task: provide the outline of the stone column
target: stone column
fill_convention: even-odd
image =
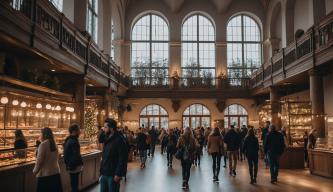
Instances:
[[[310,81],[310,99],[312,103],[312,111],[313,117],[312,122],[313,130],[314,128],[317,132],[319,138],[324,138],[325,136],[325,127],[324,106],[324,99],[323,80],[322,75],[319,71],[315,70],[311,70],[309,71]]]
[[[75,110],[77,115],[77,119],[76,121],[80,126],[82,130],[84,127],[84,117],[85,107],[86,89],[86,81],[84,77],[82,76],[76,80],[75,89]]]
[[[275,125],[278,130],[282,129],[281,128],[281,123],[280,106],[278,93],[275,87],[270,87],[270,95],[271,113],[271,123]]]
[[[75,0],[74,5],[74,23],[77,28],[81,31],[87,31],[86,28],[87,9],[88,4],[88,0]]]

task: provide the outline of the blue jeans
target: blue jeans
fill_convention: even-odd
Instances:
[[[268,153],[269,161],[270,170],[271,176],[271,180],[277,180],[279,169],[279,163],[280,155],[272,153]]]
[[[112,176],[107,176],[101,175],[100,180],[100,192],[119,192],[120,188],[120,183],[116,183],[113,178]]]

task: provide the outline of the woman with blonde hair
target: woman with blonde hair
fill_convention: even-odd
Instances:
[[[39,146],[37,150],[37,155],[36,162],[35,166],[33,170],[33,174],[37,176],[37,192],[63,192],[61,181],[59,164],[58,163],[59,158],[59,154],[57,146],[55,142],[53,134],[51,129],[46,127],[41,130],[41,139],[42,141]]]
[[[176,146],[178,150],[181,150],[181,158],[180,156],[182,171],[183,184],[182,187],[184,189],[188,189],[189,187],[188,180],[189,182],[190,174],[190,170],[194,157],[194,155],[196,148],[197,145],[193,135],[192,130],[188,127],[186,128],[185,128],[184,132],[180,137]]]
[[[222,154],[224,154],[224,145],[223,138],[219,130],[219,128],[214,128],[211,134],[209,135],[208,140],[207,146],[208,148],[208,153],[212,156],[213,162],[213,167],[212,165],[213,171],[213,181],[215,182],[219,182],[219,180],[218,176],[219,176],[221,160]]]

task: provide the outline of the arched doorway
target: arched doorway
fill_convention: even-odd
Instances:
[[[224,127],[227,128],[231,126],[229,125],[233,125],[237,128],[238,128],[243,125],[248,125],[248,114],[245,108],[242,106],[238,104],[231,104],[233,105],[229,105],[224,111]]]
[[[186,108],[184,112],[183,113],[183,125],[184,129],[186,127],[195,128],[200,126],[201,127],[209,127],[210,125],[211,117],[209,109],[205,106],[201,104],[193,104]]]
[[[150,128],[153,126],[155,126],[155,128],[162,128],[166,129],[169,127],[169,123],[168,114],[166,110],[164,108],[159,105],[155,104],[151,104],[146,106],[141,110],[139,120],[140,118],[140,126],[142,126]]]

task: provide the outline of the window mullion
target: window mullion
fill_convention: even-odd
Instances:
[[[241,42],[242,46],[242,77],[241,77],[242,79],[245,75],[244,71],[245,67],[244,62],[244,24],[243,20],[244,18],[242,14],[241,19],[241,32],[242,44]]]
[[[200,47],[199,38],[199,15],[197,15],[197,62],[198,66],[197,67],[198,73],[198,77],[200,77],[200,65],[199,50],[199,45]]]
[[[149,82],[151,85],[152,81],[152,77],[153,79],[152,74],[152,14],[150,14],[150,18],[149,29],[149,50],[150,48],[149,52],[150,51],[149,55],[150,53],[150,57],[149,60],[150,58],[149,64],[150,68],[149,73],[150,71],[150,77],[149,81],[151,82]]]

